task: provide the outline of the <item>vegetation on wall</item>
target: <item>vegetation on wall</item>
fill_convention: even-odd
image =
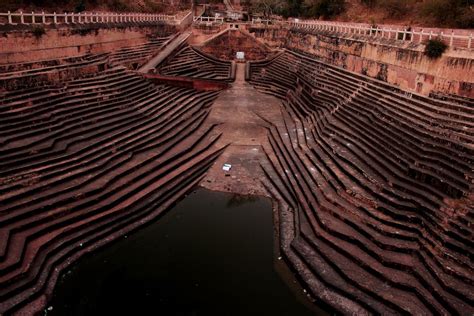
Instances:
[[[430,39],[432,40],[428,40],[425,44],[425,55],[429,57],[431,59],[436,59],[442,56],[442,55],[446,50],[448,46],[447,44],[440,39]]]
[[[33,35],[36,39],[40,39],[46,32],[44,28],[45,27],[39,26],[34,26],[32,30]]]

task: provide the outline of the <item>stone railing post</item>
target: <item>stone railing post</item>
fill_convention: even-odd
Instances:
[[[65,24],[69,24],[68,19],[68,13],[66,12],[65,11],[64,16]]]
[[[8,16],[8,24],[13,24],[11,13],[10,11],[7,12]]]
[[[42,23],[45,24],[46,24],[46,17],[44,11],[42,11]]]
[[[53,12],[53,22],[54,24],[58,24],[57,21],[57,16],[56,12]]]
[[[71,13],[71,21],[74,25],[75,23],[75,14],[73,13]]]
[[[25,24],[24,20],[24,16],[22,11],[20,11],[20,24]]]
[[[36,24],[34,11],[32,11],[31,16],[32,24]]]

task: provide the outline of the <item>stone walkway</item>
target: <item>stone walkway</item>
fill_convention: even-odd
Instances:
[[[211,190],[231,192],[239,194],[249,194],[268,195],[260,181],[265,178],[259,164],[267,162],[263,148],[269,145],[267,137],[267,131],[262,125],[263,121],[258,115],[274,122],[281,121],[280,105],[281,101],[274,97],[262,93],[258,91],[245,81],[245,64],[237,63],[236,78],[231,88],[221,93],[214,103],[208,120],[208,124],[222,123],[215,130],[224,134],[216,146],[230,145],[211,168],[205,178],[200,185]],[[228,163],[233,166],[229,172],[222,171],[223,163]]]

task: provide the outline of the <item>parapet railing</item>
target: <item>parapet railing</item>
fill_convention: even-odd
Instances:
[[[189,13],[182,19],[180,20],[177,15],[150,14],[144,13],[123,13],[101,12],[59,13],[31,12],[32,13],[18,12],[10,12],[4,13],[0,13],[0,25],[35,24],[41,24],[45,25],[52,24],[75,24],[98,23],[114,23],[137,22],[158,22],[163,21],[172,24],[180,24],[184,19],[189,18]]]
[[[224,22],[224,18],[222,17],[218,17],[200,16],[196,16],[193,18],[193,22],[198,23],[214,23],[223,24]]]
[[[252,17],[251,24],[264,24],[266,25],[273,24],[273,21],[269,19],[253,18]]]
[[[376,38],[383,38],[399,40],[420,43],[426,40],[437,38],[442,40],[451,47],[473,49],[473,34],[468,31],[462,30],[451,30],[451,32],[442,29],[426,28],[428,29],[403,27],[380,27],[361,24],[337,22],[323,21],[300,21],[297,20],[286,22],[292,27],[310,30],[318,30],[339,32],[343,33],[363,35]]]

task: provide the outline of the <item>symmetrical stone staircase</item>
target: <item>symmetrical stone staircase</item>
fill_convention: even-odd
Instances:
[[[325,64],[300,52],[286,50],[271,60],[249,63],[249,81],[259,90],[282,99],[284,124],[278,125],[266,120],[271,148],[267,155],[272,167],[264,167],[268,177],[267,186],[279,202],[280,243],[283,254],[291,263],[316,299],[341,313],[356,314],[474,314],[473,256],[474,179],[474,109],[468,104],[457,104],[405,93],[393,86]]]
[[[117,238],[160,215],[199,182],[223,149],[215,145],[221,134],[214,131],[214,125],[203,124],[209,112],[209,107],[220,91],[200,92],[192,89],[153,84],[122,66],[113,65],[143,57],[161,45],[162,40],[156,40],[147,45],[123,50],[95,58],[108,67],[91,72],[81,71],[81,77],[70,78],[59,84],[46,84],[41,87],[26,87],[0,93],[0,314],[39,312],[44,307],[60,272],[81,256]],[[59,63],[58,67],[88,67],[84,57],[64,65]],[[33,73],[49,73],[46,62],[43,68],[31,68]],[[0,75],[7,79],[16,74],[4,73]]]

